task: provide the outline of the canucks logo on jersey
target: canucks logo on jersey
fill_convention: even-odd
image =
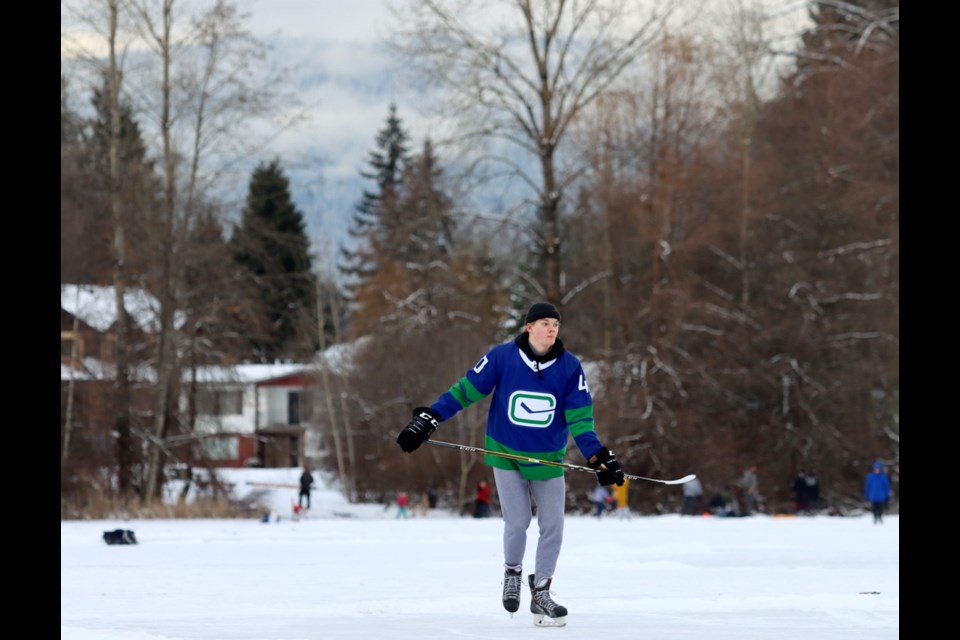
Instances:
[[[508,406],[508,417],[512,423],[522,427],[544,428],[550,425],[554,419],[557,403],[556,398],[551,394],[519,390],[514,392],[510,396]]]

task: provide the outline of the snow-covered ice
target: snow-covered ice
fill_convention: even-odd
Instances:
[[[396,520],[395,509],[376,505],[349,505],[334,489],[314,490],[311,516],[297,521],[289,517],[297,489],[280,487],[266,493],[280,520],[110,520],[61,522],[61,640],[282,640],[387,638],[391,640],[509,639],[555,634],[566,639],[733,640],[888,640],[899,639],[899,516],[888,516],[882,525],[873,525],[870,517],[769,517],[732,518],[649,516],[625,520],[568,515],[559,565],[552,584],[556,600],[569,608],[568,625],[561,629],[536,629],[529,611],[529,591],[524,592],[520,611],[511,618],[501,607],[502,524],[498,517],[476,520],[433,509],[427,516]],[[300,470],[238,470],[232,480],[239,492],[258,489],[242,480],[255,471],[254,483],[294,482]],[[101,533],[118,528],[135,530],[139,545],[107,546]],[[529,530],[525,574],[534,570],[536,521]]]

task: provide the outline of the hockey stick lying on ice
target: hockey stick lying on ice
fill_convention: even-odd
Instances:
[[[561,462],[544,460],[521,455],[499,452],[461,444],[427,439],[426,443],[431,445],[456,449],[468,452],[488,454],[499,457],[539,464],[558,467],[595,474],[596,470],[590,467]],[[678,479],[671,480],[657,479],[627,474],[623,477],[633,480],[652,482],[667,485],[678,485],[687,483],[696,478],[696,474],[690,474]]]

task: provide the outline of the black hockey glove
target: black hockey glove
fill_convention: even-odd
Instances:
[[[624,473],[613,452],[603,446],[597,453],[588,460],[590,467],[596,470],[599,485],[606,486],[615,484],[619,486],[624,485]]]
[[[406,427],[401,431],[397,438],[397,442],[403,451],[409,453],[415,451],[436,430],[439,425],[439,417],[433,410],[428,407],[418,407],[413,410],[413,417]]]

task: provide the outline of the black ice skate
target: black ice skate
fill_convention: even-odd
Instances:
[[[518,566],[514,568],[507,566],[505,568],[503,582],[503,606],[511,615],[519,609],[522,586],[522,569]]]
[[[535,577],[532,573],[528,578],[532,597],[530,608],[534,616],[534,626],[551,627],[561,627],[566,625],[567,608],[559,605],[552,599],[550,589],[552,579],[548,578],[541,579],[539,585],[535,584]]]

